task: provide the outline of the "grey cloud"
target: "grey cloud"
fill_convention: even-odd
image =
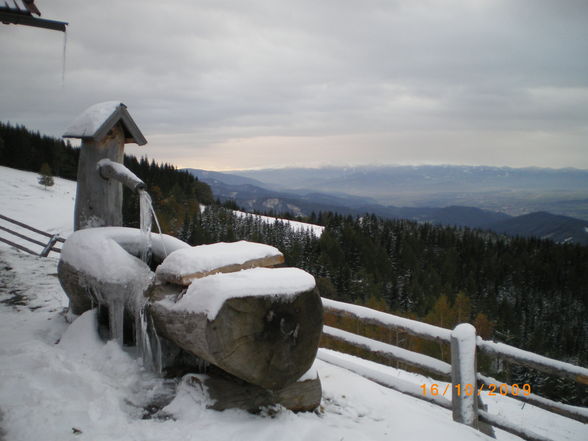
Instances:
[[[467,144],[473,131],[493,139],[504,139],[505,133],[545,131],[565,137],[570,152],[578,150],[572,142],[588,126],[588,9],[584,1],[513,0],[389,1],[210,1],[167,0],[75,2],[57,0],[38,4],[45,16],[70,21],[65,86],[61,86],[61,37],[39,30],[0,26],[0,56],[5,66],[0,72],[0,119],[26,124],[57,136],[75,115],[92,103],[113,99],[124,100],[146,134],[166,145],[155,154],[164,153],[166,160],[187,161],[190,142],[196,151],[209,145],[243,138],[274,137],[348,137],[347,149],[364,134],[378,135],[373,147],[361,147],[389,162],[431,159],[438,162],[438,149],[428,145],[436,136],[415,136],[417,132],[452,133],[439,143]],[[401,139],[413,148],[388,156],[381,146]],[[527,142],[532,136],[512,135],[507,144]],[[459,161],[460,150],[456,147],[447,162]],[[464,147],[462,157],[476,157]],[[545,162],[552,161],[552,156],[545,154]]]

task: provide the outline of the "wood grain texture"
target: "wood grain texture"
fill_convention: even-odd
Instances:
[[[315,358],[322,329],[322,305],[318,290],[315,289],[292,296],[286,302],[275,296],[248,296],[230,299],[225,302],[214,320],[209,320],[206,314],[172,310],[166,306],[166,302],[158,302],[154,299],[165,297],[174,300],[181,292],[182,288],[169,285],[157,285],[149,296],[151,300],[150,310],[157,332],[183,349],[250,383],[272,390],[281,389],[294,382],[310,368]]]

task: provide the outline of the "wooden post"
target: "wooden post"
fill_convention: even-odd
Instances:
[[[470,324],[463,323],[458,325],[451,333],[451,360],[452,370],[451,374],[452,380],[452,398],[453,420],[478,429],[478,407],[476,373],[476,332],[475,327]]]
[[[59,235],[53,235],[50,239],[47,244],[39,255],[41,257],[47,257],[55,244],[57,241],[59,237]]]
[[[127,111],[124,104],[115,101],[97,104],[89,108],[77,117],[63,136],[69,138],[78,138],[82,139],[77,177],[77,190],[74,214],[74,230],[106,226],[122,226],[122,188],[121,181],[127,185],[129,184],[127,177],[133,173],[118,173],[117,167],[125,169],[122,164],[124,156],[124,144],[131,142],[143,145],[147,142]],[[111,161],[102,174],[98,162],[106,159]],[[136,179],[131,187],[135,191],[138,187]]]

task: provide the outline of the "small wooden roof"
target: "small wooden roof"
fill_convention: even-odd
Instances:
[[[135,143],[139,145],[143,145],[148,143],[127,110],[126,105],[119,101],[110,101],[93,105],[80,114],[72,123],[63,135],[64,138],[77,138],[98,141],[106,137],[108,133],[119,121],[124,129],[125,143]]]

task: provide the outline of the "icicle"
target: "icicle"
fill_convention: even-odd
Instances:
[[[123,340],[124,312],[124,308],[122,302],[113,301],[109,301],[108,304],[109,318],[109,322],[111,334],[111,338],[117,341],[122,348],[123,345]]]
[[[152,356],[153,364],[153,369],[157,374],[161,375],[163,368],[162,351],[161,342],[156,330],[153,320],[151,316],[149,316],[150,320],[150,324],[149,328],[152,332],[155,342],[155,352]]]
[[[63,45],[62,66],[62,88],[66,87],[65,86],[65,82],[66,64],[66,57],[67,37],[67,30],[66,30],[62,33],[64,33]]]
[[[140,227],[144,240],[144,247],[141,253],[141,259],[146,263],[148,263],[150,259],[151,249],[151,234],[153,215],[154,211],[153,210],[151,197],[145,190],[139,190],[140,208]]]

